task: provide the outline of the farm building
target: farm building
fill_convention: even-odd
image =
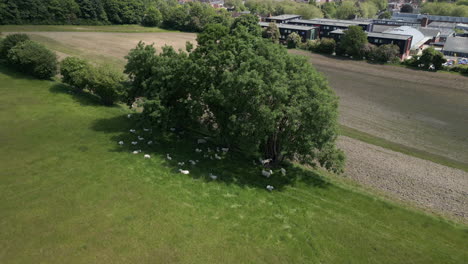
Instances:
[[[300,36],[301,36],[303,43],[307,40],[312,40],[316,38],[317,36],[317,27],[309,26],[302,26],[287,24],[277,24],[278,28],[280,32],[280,41],[285,42],[289,34],[295,32]],[[265,22],[261,22],[259,23],[262,28],[266,28],[268,27],[270,23]]]
[[[442,50],[443,54],[448,56],[463,57],[468,57],[468,38],[464,37],[451,37],[447,38],[446,42]]]
[[[287,23],[292,20],[295,19],[300,19],[303,17],[299,15],[289,14],[283,14],[283,15],[267,17],[265,18],[265,22],[283,23]]]
[[[346,29],[350,26],[354,25],[361,26],[364,31],[372,31],[372,22],[368,21],[341,20],[333,19],[312,19],[308,20],[298,19],[288,21],[288,24],[300,25],[301,26],[311,26],[318,27],[318,37],[322,38],[325,37],[330,37],[330,32],[338,29],[342,29],[342,30]]]
[[[388,44],[393,44],[398,46],[400,50],[400,59],[405,59],[410,54],[412,39],[414,38],[410,35],[394,34],[386,33],[366,32],[368,37],[368,42],[377,46]],[[344,33],[344,31],[340,29],[330,32],[330,36],[335,39],[336,42],[340,42],[341,39]]]

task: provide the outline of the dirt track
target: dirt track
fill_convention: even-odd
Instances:
[[[395,198],[423,207],[431,211],[453,216],[463,221],[468,222],[468,173],[458,170],[389,150],[346,137],[339,137],[338,146],[345,151],[347,158],[347,162],[346,171],[344,176],[353,179],[361,184],[384,192]]]
[[[338,59],[302,51],[291,51],[294,53],[307,56],[315,67],[326,75],[332,87],[340,98],[340,123],[385,139],[463,162],[468,163],[468,77],[444,73],[436,73],[413,70],[400,67],[369,64],[365,62]]]

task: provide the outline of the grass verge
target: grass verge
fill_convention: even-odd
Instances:
[[[441,156],[424,151],[413,148],[400,144],[389,141],[349,127],[341,125],[340,128],[340,133],[341,135],[356,139],[364,142],[382,147],[387,149],[405,154],[437,163],[446,166],[462,170],[468,173],[468,164],[454,160]]]
[[[251,160],[239,154],[229,152],[223,161],[204,159],[202,154],[194,153],[195,140],[157,131],[152,134],[139,130],[134,119],[127,118],[128,110],[119,106],[105,107],[98,104],[93,97],[69,92],[68,88],[56,82],[34,80],[0,67],[0,251],[0,263],[104,263],[375,263],[463,263],[468,257],[468,227],[398,205],[364,193],[342,184],[334,184],[321,172],[292,167],[287,168],[288,176],[284,178],[276,172],[269,180],[261,176],[259,167],[253,166]],[[189,175],[179,174],[177,162],[199,159],[197,166],[183,166],[191,171]],[[273,184],[277,189],[272,192],[265,191],[265,184]],[[211,172],[220,177],[213,182],[207,175]],[[142,153],[134,155],[130,152],[139,147]],[[128,133],[130,127],[138,129],[137,134]],[[127,143],[135,140],[140,142],[135,147]],[[143,159],[143,153],[149,153],[152,159]],[[154,141],[153,145],[143,144],[150,139]],[[168,152],[172,157],[171,162],[165,158]],[[116,143],[121,140],[126,143],[123,147]],[[138,141],[137,136],[145,137],[145,141]]]

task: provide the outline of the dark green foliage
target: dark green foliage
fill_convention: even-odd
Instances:
[[[63,82],[72,86],[79,90],[85,89],[87,87],[89,79],[91,69],[91,65],[86,61],[82,59],[74,57],[66,57],[60,64],[60,73],[62,76],[62,82]]]
[[[320,44],[317,46],[316,51],[322,53],[329,54],[333,54],[333,53],[335,50],[336,44],[334,39],[327,38],[323,38],[320,40]]]
[[[301,38],[296,32],[292,32],[294,33],[289,34],[287,38],[287,46],[290,50],[291,49],[298,47],[300,44],[302,39]]]
[[[446,70],[456,72],[462,73],[463,74],[468,75],[468,65],[455,65],[457,66],[446,67]]]
[[[428,2],[424,4],[423,4],[421,9],[421,13],[427,13],[433,15],[451,16],[462,17],[468,17],[468,6],[466,5],[461,4],[461,5],[451,3],[443,2]]]
[[[125,79],[121,72],[112,68],[110,65],[103,65],[105,66],[92,67],[89,73],[89,79],[87,83],[87,89],[93,93],[100,97],[101,101],[104,105],[111,105],[118,101],[122,95],[123,91],[123,83]]]
[[[437,51],[432,47],[428,47],[430,48],[425,49],[422,54],[419,60],[420,64],[422,64],[422,67],[426,69],[431,69],[438,70],[442,68],[442,64],[446,62],[446,60],[441,52]]]
[[[413,8],[411,4],[406,4],[402,6],[400,12],[405,13],[411,13],[413,12]]]
[[[395,58],[398,57],[400,50],[398,46],[390,44],[386,44],[378,47],[375,51],[373,58],[375,60],[378,62],[385,63],[391,61]]]
[[[262,34],[264,38],[268,38],[269,39],[274,43],[279,43],[280,36],[280,32],[278,27],[275,22],[271,22],[268,27],[264,29]]]
[[[374,45],[369,43],[367,43],[363,45],[361,49],[361,53],[362,57],[364,57],[369,60],[375,60],[377,49],[378,49],[377,46]]]
[[[245,14],[235,19],[231,27],[231,30],[236,29],[241,30],[241,28],[244,28],[252,35],[257,37],[262,35],[262,31],[260,26],[259,25],[259,20],[257,16],[248,14]]]
[[[18,70],[28,74],[30,74],[40,79],[49,79],[55,75],[57,71],[57,58],[54,52],[51,51],[41,44],[28,40],[27,41],[21,42],[9,50],[7,57],[7,63],[12,66]]]
[[[341,41],[340,46],[344,49],[345,53],[357,59],[361,59],[364,55],[363,50],[364,45],[368,43],[367,35],[360,26],[350,26],[345,32]]]
[[[160,11],[153,7],[152,7],[148,9],[142,20],[142,25],[145,26],[152,27],[156,27],[160,25],[162,21],[162,16],[160,12]]]
[[[388,11],[386,11],[382,13],[377,17],[380,19],[391,19],[392,17],[392,13]]]
[[[5,59],[10,49],[11,49],[18,44],[22,42],[26,41],[30,39],[26,34],[10,34],[5,37],[0,44],[0,59]]]
[[[144,103],[143,121],[154,127],[173,127],[188,128],[206,131],[226,146],[237,148],[250,153],[261,153],[262,157],[273,159],[274,165],[286,158],[297,160],[302,163],[312,164],[317,161],[331,171],[341,172],[344,158],[343,153],[335,148],[335,142],[337,135],[337,98],[321,74],[317,73],[305,59],[288,54],[285,48],[259,36],[242,19],[235,21],[230,31],[220,25],[209,25],[199,36],[199,46],[189,54],[175,51],[170,47],[164,47],[161,53],[157,54],[153,46],[148,46],[141,43],[129,53],[125,72],[129,75],[132,85],[126,89],[127,104],[133,103],[137,97]]]
[[[413,67],[419,67],[421,63],[420,60],[419,62],[420,57],[419,55],[415,55],[413,56],[409,59],[404,60],[402,63],[404,65],[410,66]]]
[[[336,17],[336,13],[337,7],[335,3],[336,2],[327,2],[323,4],[322,3],[321,8],[325,18],[334,18]]]

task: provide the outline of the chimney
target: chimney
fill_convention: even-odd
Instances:
[[[427,27],[429,23],[429,19],[427,17],[423,17],[421,20],[421,26],[423,27]]]

